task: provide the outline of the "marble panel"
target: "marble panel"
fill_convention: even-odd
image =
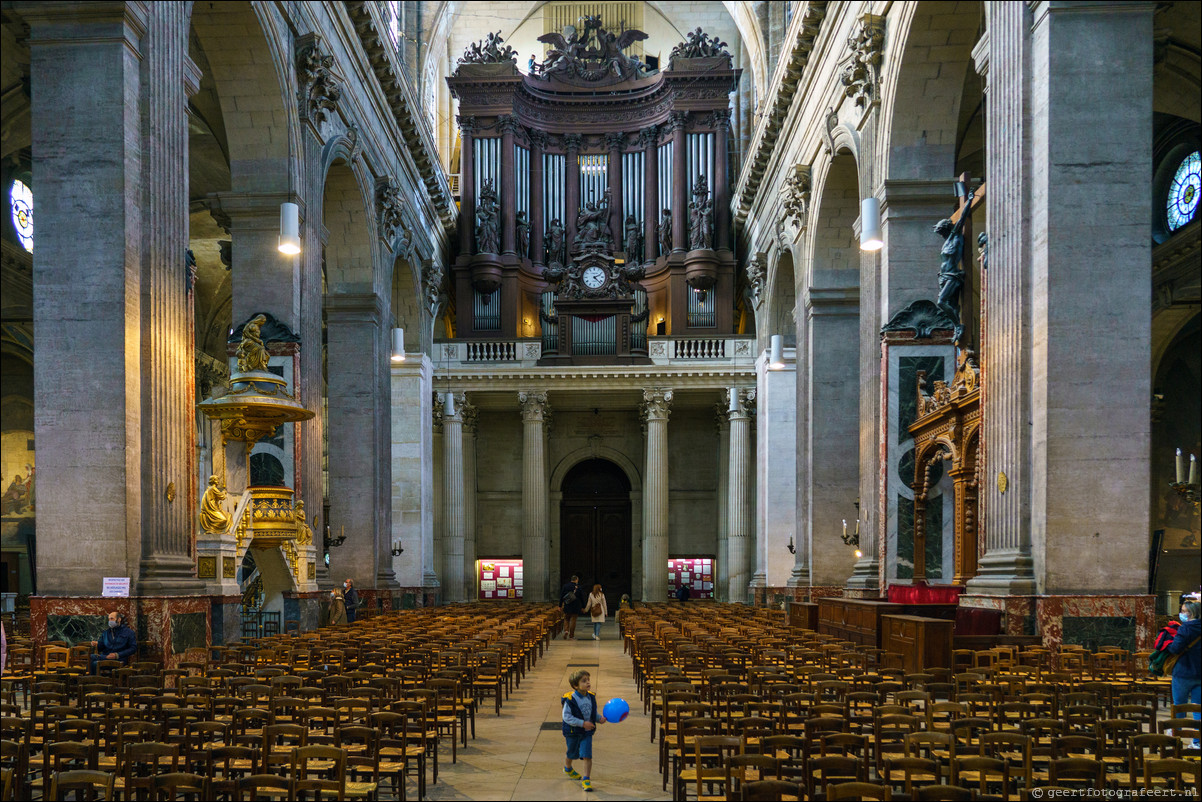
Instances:
[[[171,651],[173,655],[182,654],[190,648],[203,648],[208,646],[208,622],[206,613],[202,612],[172,614],[170,618],[171,642]]]
[[[46,642],[53,641],[63,641],[72,646],[97,640],[107,627],[107,615],[47,615],[46,620]]]

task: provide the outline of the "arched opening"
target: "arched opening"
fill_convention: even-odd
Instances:
[[[769,304],[767,325],[762,332],[765,338],[778,334],[783,334],[786,346],[796,345],[795,323],[796,293],[795,286],[794,265],[791,251],[786,249],[780,254],[775,267],[769,300]]]
[[[631,518],[630,483],[625,473],[617,464],[605,459],[586,459],[573,467],[563,479],[560,509],[560,574],[562,583],[575,574],[580,576],[582,586],[588,588],[597,583],[602,584],[610,610],[617,610],[621,595],[632,593],[631,549]]]

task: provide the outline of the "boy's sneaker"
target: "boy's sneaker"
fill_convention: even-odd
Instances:
[[[581,786],[584,791],[589,792],[593,791],[593,788],[590,779],[586,777],[581,780]]]
[[[567,777],[572,780],[579,780],[582,776],[578,772],[571,768],[564,767],[564,772]]]

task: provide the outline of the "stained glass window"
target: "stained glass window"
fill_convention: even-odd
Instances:
[[[33,249],[33,201],[31,189],[20,180],[15,180],[11,186],[10,195],[10,202],[14,226],[18,237],[23,247],[30,253]]]
[[[1200,191],[1202,191],[1202,178],[1200,178],[1200,169],[1202,162],[1199,151],[1195,151],[1182,161],[1175,174],[1169,189],[1167,201],[1167,223],[1170,231],[1175,231],[1193,220],[1198,208]]]

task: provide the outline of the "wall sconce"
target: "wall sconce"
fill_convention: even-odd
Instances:
[[[299,208],[297,204],[289,202],[281,203],[280,212],[280,231],[278,243],[278,251],[287,255],[298,255],[301,251],[299,233]]]
[[[1176,481],[1169,485],[1189,503],[1199,504],[1199,483],[1197,471],[1197,463],[1195,455],[1190,454],[1189,459],[1188,480],[1186,472],[1184,454],[1179,447],[1176,451]]]
[[[881,237],[881,227],[879,201],[874,197],[863,198],[861,204],[860,233],[860,246],[863,251],[875,251],[883,248],[883,241]]]
[[[787,546],[788,551],[792,554],[796,554],[796,548],[792,537],[791,535]]]
[[[783,335],[775,334],[770,336],[770,344],[769,367],[774,370],[779,370],[785,367],[783,352]]]
[[[340,535],[332,538],[328,538],[327,543],[330,548],[337,548],[344,544],[346,540],[344,525],[340,530]]]
[[[391,361],[396,362],[400,362],[405,360],[404,342],[404,335],[403,328],[392,328],[392,346]]]
[[[842,520],[842,532],[841,537],[845,545],[857,547],[857,558],[860,556],[858,548],[860,544],[860,520],[859,516],[860,500],[857,498],[854,503],[857,512],[854,532],[849,534],[846,518]]]
[[[400,541],[395,541],[391,550],[391,553],[393,557],[399,556],[404,553],[404,549]]]

